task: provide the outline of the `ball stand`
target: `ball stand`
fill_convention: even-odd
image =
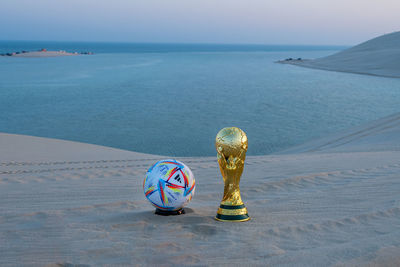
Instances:
[[[157,208],[155,211],[155,214],[165,216],[176,215],[180,215],[185,214],[185,210],[183,208],[173,211],[168,211],[162,210]]]

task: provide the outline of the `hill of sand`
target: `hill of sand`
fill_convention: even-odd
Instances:
[[[244,265],[317,266],[400,265],[400,115],[396,114],[338,135],[310,143],[281,155],[253,156],[247,157],[241,183],[242,196],[252,220],[242,223],[226,223],[213,220],[223,193],[223,185],[216,157],[178,158],[191,168],[196,178],[196,192],[184,215],[168,217],[158,216],[143,195],[142,184],[146,169],[162,157],[67,141],[10,134],[0,134],[0,266],[100,266],[107,265],[140,266],[157,265],[170,266],[203,265],[218,266]]]
[[[321,152],[325,153],[330,152],[345,152],[350,150],[354,152],[357,151],[366,151],[370,152],[379,151],[400,151],[400,136],[399,132],[400,122],[400,113],[397,113],[390,116],[359,126],[322,138],[296,146],[281,152],[278,154],[286,154],[312,152]]]
[[[365,74],[400,78],[400,32],[395,32],[393,33],[384,35],[370,40],[345,50],[329,56],[312,60],[301,60],[279,61],[279,63],[284,63],[313,68],[336,71]]]

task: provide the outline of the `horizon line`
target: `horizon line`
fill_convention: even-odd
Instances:
[[[296,44],[274,43],[231,43],[209,42],[159,42],[137,41],[104,41],[98,40],[94,41],[72,40],[21,40],[23,39],[12,40],[0,39],[0,42],[43,42],[66,43],[99,43],[122,44],[153,44],[176,45],[233,45],[263,46],[302,46],[335,47],[347,47],[354,46],[354,44],[351,45],[347,44]]]

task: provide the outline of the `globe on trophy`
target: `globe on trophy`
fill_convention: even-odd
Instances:
[[[217,133],[216,140],[216,146],[218,162],[224,183],[224,192],[222,200],[215,219],[219,221],[227,221],[242,222],[250,219],[246,208],[241,198],[239,185],[244,166],[245,157],[248,146],[248,141],[245,132],[236,127],[230,127],[228,128],[224,128]]]
[[[159,215],[179,215],[185,213],[183,207],[191,201],[195,191],[195,180],[192,172],[186,165],[179,161],[171,159],[168,159],[159,161],[149,168],[144,179],[143,186],[144,195],[156,209],[155,213]]]

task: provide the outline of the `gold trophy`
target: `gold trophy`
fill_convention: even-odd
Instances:
[[[239,185],[241,176],[243,171],[245,157],[248,145],[247,135],[240,129],[236,127],[230,127],[228,128],[224,128],[220,130],[216,137],[216,147],[219,166],[224,182],[224,194],[215,219],[221,221],[231,221],[240,222],[249,220],[248,212],[241,198]]]

